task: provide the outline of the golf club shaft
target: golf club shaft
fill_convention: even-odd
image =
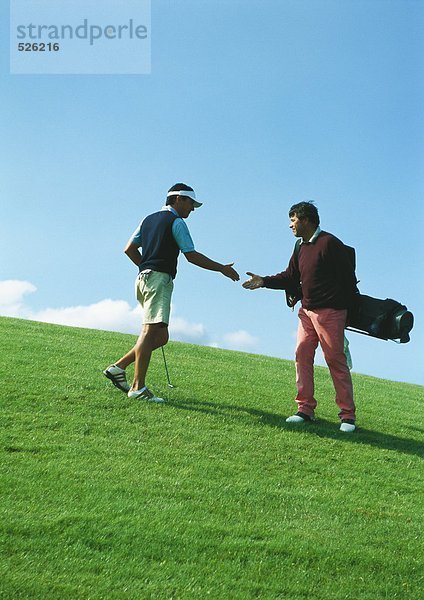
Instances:
[[[162,347],[162,351],[164,363],[167,378],[168,386],[170,387],[174,387],[171,383],[168,370],[165,354],[163,345]]]

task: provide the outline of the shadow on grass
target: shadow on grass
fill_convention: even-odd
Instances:
[[[335,439],[348,443],[368,445],[383,449],[424,457],[424,445],[417,441],[359,427],[354,434],[346,434],[339,431],[338,424],[323,419],[319,419],[312,423],[296,425],[286,423],[284,416],[254,408],[187,399],[181,400],[169,401],[168,405],[178,409],[228,417],[245,419],[246,415],[254,416],[261,424],[293,432],[308,433],[322,438]]]

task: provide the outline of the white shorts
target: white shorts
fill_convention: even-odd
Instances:
[[[143,309],[144,316],[143,321],[144,324],[162,323],[169,324],[171,302],[171,298],[174,286],[172,277],[166,273],[154,271],[146,273],[141,273],[137,276],[135,284],[136,297]]]

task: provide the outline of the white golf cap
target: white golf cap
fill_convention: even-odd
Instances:
[[[174,196],[180,196],[189,197],[193,202],[194,208],[198,208],[203,205],[202,204],[196,200],[196,195],[194,191],[190,190],[181,190],[177,191],[171,191],[167,193],[167,197]]]

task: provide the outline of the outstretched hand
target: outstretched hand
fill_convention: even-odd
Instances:
[[[234,281],[239,281],[240,277],[238,273],[233,267],[234,263],[231,263],[224,266],[222,270],[222,274]]]
[[[249,289],[252,290],[257,289],[264,286],[264,279],[260,276],[250,272],[245,273],[250,276],[250,279],[244,282],[242,285],[245,289]]]

